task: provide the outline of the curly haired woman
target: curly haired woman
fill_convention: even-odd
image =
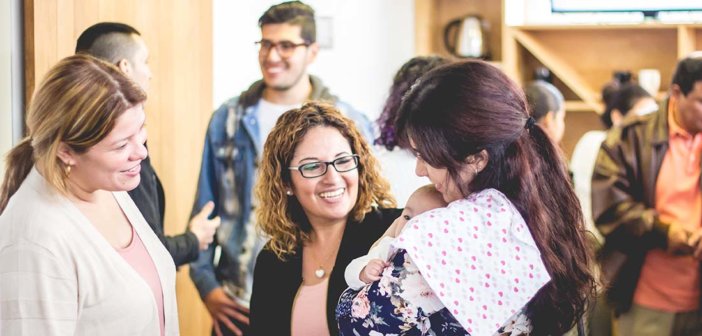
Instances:
[[[256,189],[258,204],[256,211],[258,228],[271,239],[257,258],[251,303],[251,335],[334,335],[338,333],[334,312],[339,298],[346,285],[343,271],[352,260],[365,254],[373,243],[380,237],[401,212],[395,208],[395,199],[390,195],[388,183],[380,176],[378,163],[371,153],[370,148],[352,122],[330,105],[312,102],[282,114],[268,137],[264,147]]]

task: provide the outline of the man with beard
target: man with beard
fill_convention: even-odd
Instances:
[[[319,100],[333,103],[348,117],[354,121],[369,141],[373,138],[370,123],[365,116],[331,94],[318,78],[308,74],[307,68],[315,60],[320,47],[316,42],[316,29],[313,8],[299,1],[290,1],[270,7],[260,18],[261,40],[257,42],[259,49],[259,63],[263,78],[255,82],[238,96],[228,100],[214,112],[207,130],[197,191],[193,211],[193,215],[209,201],[215,201],[214,214],[221,217],[221,224],[214,243],[201,253],[199,259],[191,265],[190,275],[214,321],[213,331],[215,335],[245,334],[249,324],[248,307],[252,285],[253,269],[257,255],[265,242],[255,231],[252,213],[255,202],[252,191],[255,181],[257,163],[267,136],[281,114],[291,109],[300,107],[303,102],[310,100]]]

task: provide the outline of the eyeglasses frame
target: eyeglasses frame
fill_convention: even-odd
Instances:
[[[300,43],[295,43],[291,41],[285,40],[277,42],[273,42],[268,40],[262,39],[262,40],[254,42],[255,45],[257,45],[261,54],[267,56],[274,47],[281,58],[287,58],[291,56],[297,48],[303,46],[308,47],[313,43],[307,42],[309,41],[304,41]],[[280,45],[284,43],[290,43],[293,51],[289,54],[281,53]],[[265,48],[264,43],[270,43],[270,47]]]
[[[315,178],[323,176],[328,172],[328,168],[331,164],[338,173],[342,173],[351,171],[358,168],[360,164],[360,156],[357,154],[352,154],[340,157],[339,157],[331,161],[317,161],[305,163],[301,165],[297,166],[289,166],[288,169],[291,170],[298,170],[303,178]],[[302,167],[310,164],[325,164],[324,172],[319,175],[313,176],[305,176],[302,171]],[[355,166],[351,169],[340,171],[336,166],[335,162],[339,160],[346,159],[348,158],[353,158],[355,162]]]

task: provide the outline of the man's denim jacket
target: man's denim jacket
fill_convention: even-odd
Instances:
[[[192,212],[194,216],[210,200],[215,202],[214,216],[220,216],[221,224],[217,232],[215,240],[207,249],[201,252],[199,258],[191,264],[190,275],[202,299],[215,288],[222,286],[227,293],[242,303],[248,304],[251,290],[253,270],[256,257],[265,242],[256,233],[254,226],[255,217],[253,211],[255,204],[253,194],[260,144],[261,140],[258,124],[258,103],[264,87],[262,82],[258,81],[238,97],[231,98],[215,111],[210,121],[205,140],[197,192]],[[372,127],[366,116],[345,103],[338,101],[321,82],[317,77],[310,76],[313,89],[310,99],[331,102],[345,115],[354,121],[359,130],[370,143],[373,134]]]

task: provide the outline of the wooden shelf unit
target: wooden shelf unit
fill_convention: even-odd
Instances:
[[[667,91],[674,68],[678,60],[698,48],[702,47],[702,24],[677,24],[643,23],[622,25],[571,25],[507,26],[503,27],[503,69],[516,80],[522,83],[531,80],[530,73],[529,59],[533,58],[551,70],[589,109],[579,109],[601,112],[600,88],[611,79],[615,70],[630,70],[635,78],[639,70],[646,68],[658,69],[661,73],[661,91]]]
[[[492,62],[501,68],[518,83],[523,84],[533,79],[533,70],[539,66],[546,66],[554,76],[554,83],[563,93],[566,99],[566,134],[561,144],[565,152],[569,156],[578,140],[586,131],[602,128],[598,115],[603,110],[600,94],[602,86],[611,79],[615,70],[630,70],[635,80],[639,69],[654,68],[661,72],[661,86],[658,98],[664,97],[677,61],[694,50],[702,49],[702,24],[670,24],[645,22],[640,24],[542,25],[505,26],[505,0],[415,0],[415,47],[417,55],[449,55],[443,44],[443,29],[450,21],[471,14],[479,14],[490,23],[489,47],[492,53]]]
[[[677,60],[697,49],[702,49],[702,24],[672,24],[653,22],[646,22],[638,24],[591,24],[506,26],[504,22],[505,1],[485,0],[415,0],[415,31],[416,55],[436,54],[450,56],[444,45],[443,38],[444,27],[451,21],[470,14],[480,14],[490,25],[488,45],[492,55],[491,61],[498,65],[516,81],[523,84],[533,79],[533,71],[536,66],[546,66],[557,79],[557,85],[567,96],[569,111],[580,111],[601,112],[600,90],[603,85],[611,79],[615,70],[630,70],[635,78],[640,69],[653,68],[661,71],[661,91],[666,92]]]

